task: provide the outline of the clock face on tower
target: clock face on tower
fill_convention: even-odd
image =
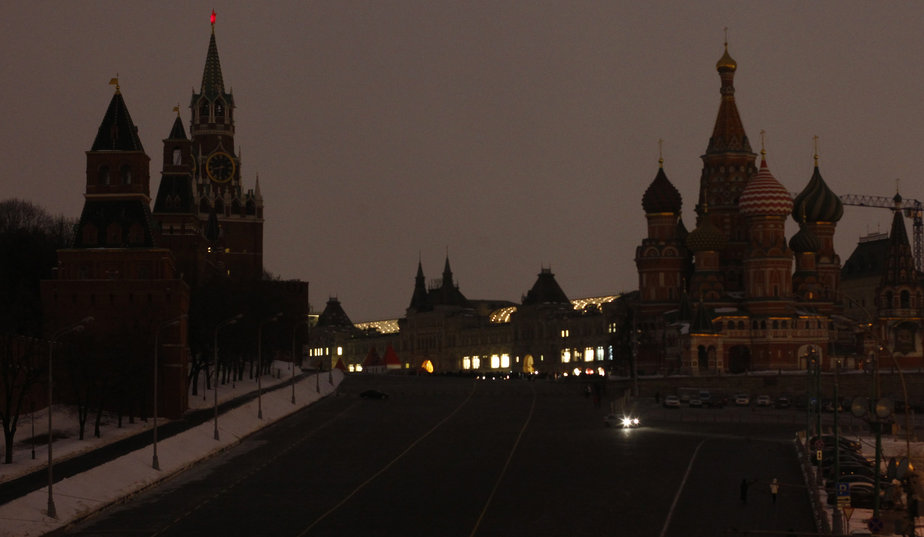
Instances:
[[[235,164],[232,158],[229,154],[222,152],[217,152],[208,157],[205,167],[208,176],[210,180],[216,183],[226,183],[234,176],[235,168]]]

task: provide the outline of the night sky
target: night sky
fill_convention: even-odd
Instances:
[[[179,104],[188,129],[190,93],[199,88],[210,34],[209,14],[217,11],[216,35],[226,88],[233,91],[244,188],[252,188],[257,174],[265,201],[265,268],[281,278],[309,280],[312,306],[318,311],[335,295],[355,322],[401,317],[410,300],[419,258],[428,279],[440,278],[447,251],[456,281],[467,298],[520,300],[543,267],[550,267],[571,299],[636,290],[635,249],[647,232],[640,198],[657,171],[661,138],[665,172],[684,197],[683,219],[692,231],[701,162],[719,105],[719,78],[715,70],[727,31],[730,55],[737,61],[736,101],[753,149],[760,152],[760,130],[765,130],[769,169],[789,191],[800,192],[812,174],[813,135],[819,137],[820,171],[836,194],[895,195],[923,199],[918,160],[924,140],[924,5],[918,2],[564,1],[333,0],[326,2],[178,1],[136,2],[87,0],[79,2],[14,2],[0,10],[2,109],[0,128],[0,198],[22,198],[69,217],[78,217],[83,205],[86,156],[114,89],[107,83],[115,75],[151,162],[152,197],[159,182],[161,150]],[[843,262],[863,234],[888,231],[891,214],[886,209],[847,207],[834,241]]]

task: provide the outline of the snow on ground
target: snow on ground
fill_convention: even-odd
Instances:
[[[158,441],[159,471],[152,469],[153,451],[151,445],[84,473],[55,483],[52,488],[57,520],[47,516],[48,488],[44,487],[16,500],[0,506],[0,537],[16,537],[39,536],[88,515],[109,504],[166,478],[195,463],[235,444],[244,437],[335,391],[344,377],[341,371],[335,369],[332,374],[327,372],[305,377],[295,385],[295,405],[291,404],[293,391],[285,387],[262,395],[262,420],[257,418],[258,401],[254,400],[219,416],[219,441],[214,440],[214,421],[209,421],[175,436]],[[154,426],[151,420],[128,426],[126,418],[122,429],[118,429],[113,418],[102,428],[100,440],[92,436],[92,424],[88,424],[87,440],[78,442],[76,416],[66,408],[56,407],[52,416],[54,430],[68,433],[70,438],[55,441],[52,449],[55,462]],[[31,459],[31,416],[21,419],[13,465],[0,465],[0,482],[46,466],[47,452],[45,446],[36,446],[36,460]],[[219,386],[219,402],[258,390],[256,380],[237,381],[236,386]],[[280,362],[273,365],[272,374],[261,377],[262,388],[291,381],[291,370],[288,363]],[[204,400],[200,388],[200,396],[190,399],[191,408],[207,408],[213,406],[214,392],[206,391]],[[47,432],[47,411],[35,415],[36,435]],[[167,421],[158,419],[158,427]]]

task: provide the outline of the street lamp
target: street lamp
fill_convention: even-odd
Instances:
[[[94,317],[86,317],[80,321],[63,328],[52,334],[49,343],[48,374],[48,483],[48,490],[47,513],[50,518],[57,518],[56,510],[53,495],[53,456],[52,452],[53,440],[52,436],[53,384],[53,350],[57,339],[67,334],[80,332],[85,329],[85,326],[93,321]]]
[[[153,361],[154,365],[153,376],[153,449],[152,468],[156,470],[160,470],[157,451],[158,433],[158,408],[159,404],[158,387],[159,366],[158,368],[159,336],[160,332],[164,329],[178,324],[188,316],[184,314],[176,318],[168,321],[162,324],[155,330],[154,339],[154,346]]]
[[[243,317],[243,314],[237,314],[235,316],[220,322],[215,327],[213,337],[214,365],[214,372],[215,376],[214,383],[214,438],[217,442],[220,439],[218,427],[218,341],[218,332],[221,327],[234,324]]]
[[[264,324],[277,321],[282,315],[281,311],[264,320],[263,320],[258,323],[257,341],[258,347],[258,360],[257,373],[258,395],[258,419],[262,419],[262,387],[261,380],[263,363],[262,362],[262,329]]]

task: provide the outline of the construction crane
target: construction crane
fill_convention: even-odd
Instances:
[[[924,248],[924,224],[922,214],[924,207],[921,201],[914,199],[902,199],[900,207],[905,217],[913,219],[913,252],[916,268],[919,272],[924,270],[924,260],[922,256]],[[845,205],[895,209],[896,205],[895,199],[886,197],[847,194],[839,196],[841,202]]]

